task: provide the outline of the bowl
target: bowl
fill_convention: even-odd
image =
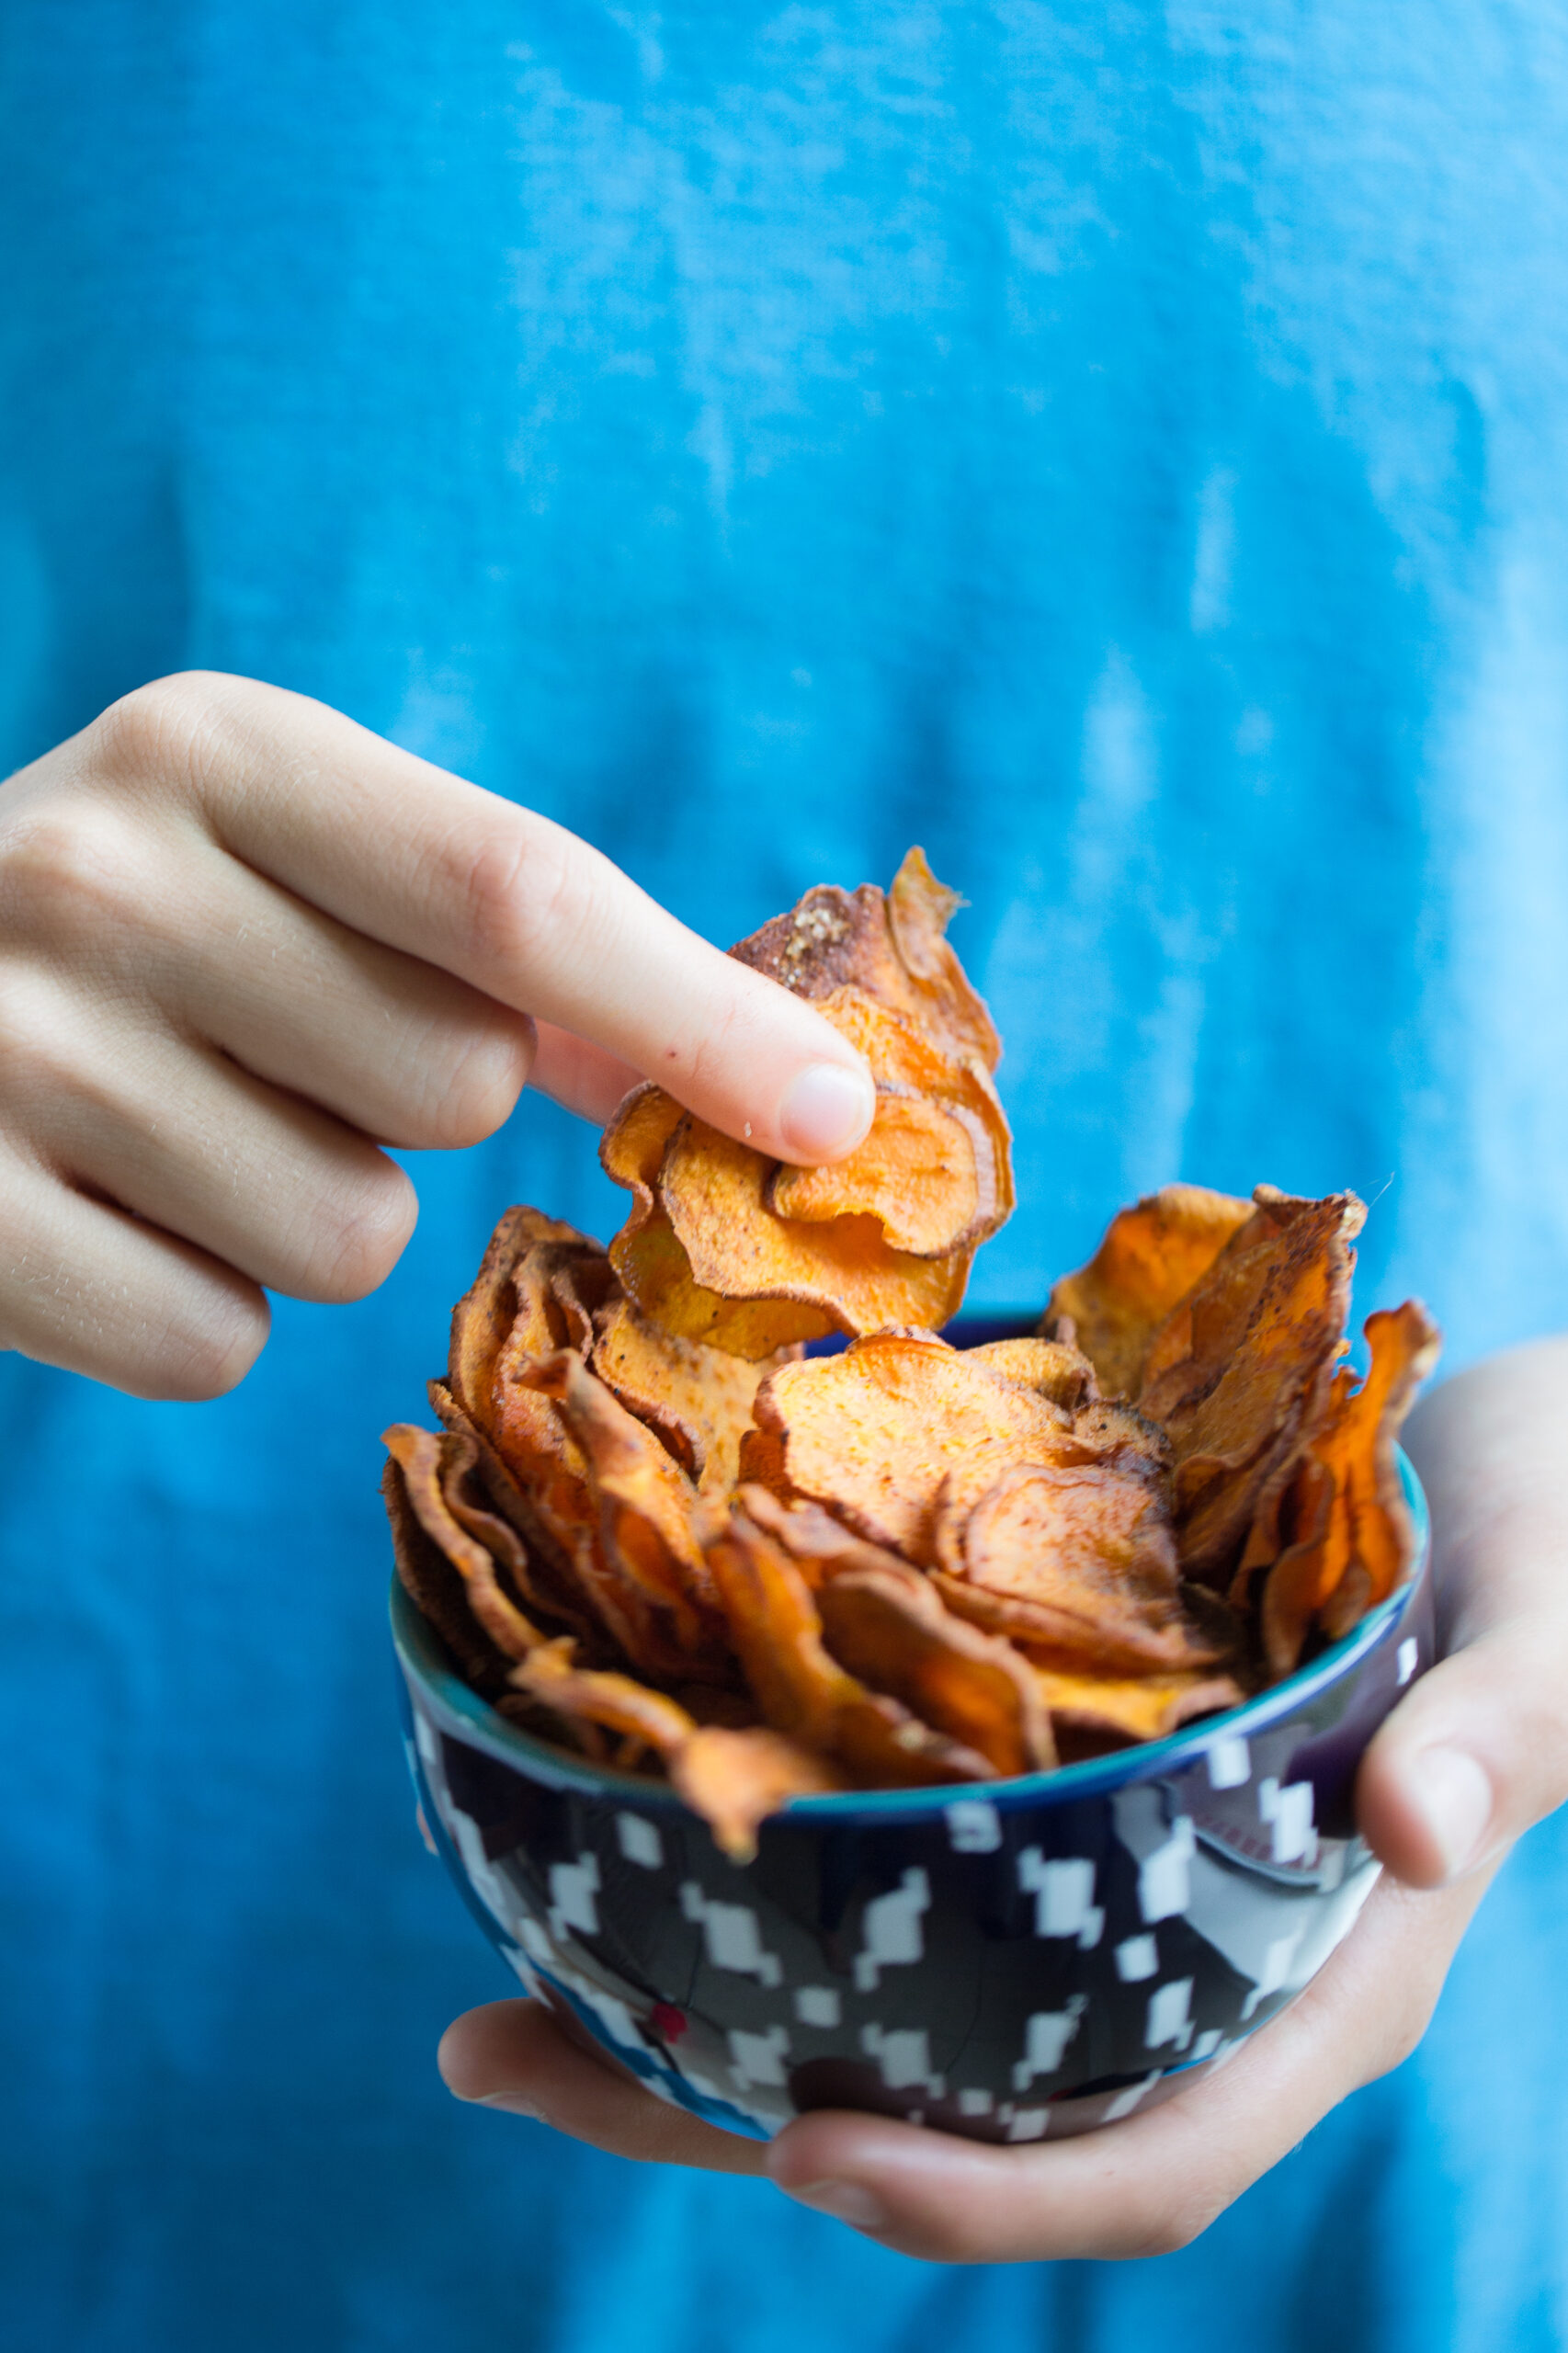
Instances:
[[[983,1787],[858,1791],[797,1799],[763,1825],[754,1862],[736,1866],[667,1785],[596,1766],[507,1725],[460,1679],[440,1640],[394,1580],[391,1611],[410,1764],[430,1834],[460,1892],[527,1992],[565,2008],[656,2096],[735,2133],[768,2138],[800,2112],[824,2107],[865,2109],[989,2142],[1029,2142],[1106,2126],[1180,2089],[1195,2071],[1217,2067],[1302,1990],[1351,1927],[1381,1869],[1354,1829],[1353,1780],[1367,1743],[1435,1651],[1427,1513],[1415,1471],[1400,1457],[1419,1542],[1413,1574],[1348,1636],[1256,1699],[1145,1745]]]

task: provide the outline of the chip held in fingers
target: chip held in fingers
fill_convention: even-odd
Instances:
[[[1165,1735],[1242,1701],[1350,1630],[1410,1574],[1417,1540],[1398,1475],[1398,1430],[1437,1352],[1437,1334],[1418,1302],[1369,1317],[1365,1379],[1344,1363],[1359,1200],[1347,1192],[1312,1200],[1261,1185],[1250,1199],[1176,1183],[1119,1212],[1086,1264],[1057,1283],[1036,1332],[965,1347],[942,1334],[960,1306],[974,1253],[1014,1207],[1010,1134],[994,1081],[1000,1040],[946,935],[957,901],[913,850],[889,890],[818,888],[731,952],[813,1006],[867,1061],[878,1091],[872,1129],[845,1160],[813,1169],[778,1161],[706,1124],[654,1084],[634,1088],[605,1131],[602,1164],[631,1200],[608,1249],[534,1208],[507,1210],[452,1321],[447,1373],[430,1391],[443,1429],[390,1428],[384,1484],[400,1578],[475,1691],[511,1722],[612,1770],[664,1777],[734,1861],[749,1859],[767,1817],[795,1799],[852,1789],[980,1787]]]

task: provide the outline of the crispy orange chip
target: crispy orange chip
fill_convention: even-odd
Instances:
[[[754,1858],[759,1824],[792,1797],[843,1787],[841,1779],[808,1750],[772,1731],[700,1724],[675,1700],[620,1674],[580,1670],[572,1664],[572,1643],[563,1640],[536,1650],[512,1671],[515,1686],[568,1722],[580,1719],[605,1727],[649,1749],[662,1760],[676,1789],[709,1824],[718,1845],[737,1863]]]
[[[1253,1215],[1252,1203],[1191,1185],[1171,1185],[1117,1214],[1094,1256],[1081,1269],[1059,1281],[1051,1293],[1048,1317],[1070,1316],[1075,1327],[1077,1346],[1093,1362],[1107,1394],[1136,1399],[1144,1356],[1155,1331],[1208,1269],[1233,1233]]]
[[[743,961],[812,999],[868,1058],[880,1091],[873,1128],[853,1155],[829,1168],[790,1168],[708,1127],[651,1086],[630,1095],[607,1131],[601,1154],[608,1174],[634,1191],[634,1207],[609,1253],[624,1288],[645,1315],[672,1333],[757,1359],[783,1345],[835,1328],[859,1335],[896,1324],[944,1323],[960,1305],[974,1248],[1011,1213],[1010,1133],[989,1074],[998,1049],[989,1019],[940,934],[954,902],[913,852],[889,900],[868,885],[856,894],[820,891],[733,952]]]
[[[627,1411],[574,1352],[563,1349],[534,1365],[522,1376],[525,1386],[556,1403],[584,1458],[588,1481],[600,1510],[600,1533],[610,1560],[650,1602],[668,1612],[678,1644],[695,1657],[711,1651],[711,1586],[694,1524],[699,1501],[694,1486],[653,1433]]]
[[[777,1165],[765,1185],[765,1205],[781,1220],[819,1225],[842,1217],[870,1215],[878,1221],[884,1240],[894,1251],[927,1258],[940,1257],[980,1235],[995,1209],[994,1154],[981,1121],[961,1107],[881,1089],[873,1126],[864,1143],[844,1162],[812,1168]]]
[[[668,1765],[672,1784],[692,1810],[708,1822],[717,1845],[734,1861],[744,1865],[754,1858],[761,1823],[793,1799],[844,1789],[846,1778],[828,1760],[767,1726],[734,1730],[720,1724],[700,1725]]]
[[[961,1253],[928,1258],[893,1248],[873,1213],[838,1216],[824,1223],[797,1222],[770,1212],[764,1195],[775,1164],[688,1115],[676,1130],[665,1156],[659,1186],[666,1214],[699,1288],[731,1301],[779,1301],[809,1311],[819,1330],[836,1328],[861,1334],[907,1321],[936,1325],[949,1319],[962,1301],[968,1262]],[[768,1337],[778,1325],[771,1320],[763,1328]]]
[[[472,1286],[453,1310],[449,1347],[449,1379],[453,1395],[471,1419],[483,1426],[487,1421],[495,1366],[517,1313],[514,1272],[527,1253],[540,1242],[556,1242],[595,1253],[599,1247],[568,1225],[528,1206],[516,1206],[506,1212],[495,1228]]]
[[[1098,1396],[1097,1382],[1093,1363],[1077,1347],[1038,1336],[991,1341],[962,1351],[967,1357],[988,1370],[1033,1389],[1071,1415]]]
[[[1299,1449],[1324,1410],[1346,1324],[1354,1259],[1348,1244],[1365,1219],[1365,1206],[1352,1194],[1306,1201],[1259,1187],[1253,1216],[1236,1231],[1198,1285],[1173,1312],[1149,1346],[1138,1409],[1166,1430],[1174,1449],[1178,1542],[1184,1567],[1192,1575],[1215,1577],[1229,1571],[1271,1478]]]
[[[737,1511],[710,1550],[710,1560],[748,1680],[764,1715],[774,1727],[838,1758],[857,1779],[878,1785],[930,1784],[990,1778],[986,1755],[942,1735],[944,1729],[901,1705],[898,1698],[869,1690],[824,1648],[817,1602],[794,1559],[743,1512]]]
[[[1036,1667],[1037,1684],[1065,1756],[1091,1754],[1101,1748],[1160,1739],[1197,1718],[1240,1704],[1246,1693],[1235,1677],[1201,1669],[1169,1675],[1146,1675],[1132,1678]]]
[[[974,991],[944,934],[960,899],[935,879],[921,849],[909,851],[887,897],[869,884],[853,892],[824,885],[808,892],[796,907],[730,950],[733,956],[801,995],[819,1001],[850,985],[912,1018],[944,1051],[960,1059],[970,1056],[993,1071],[1001,1055],[1000,1041],[983,1002]]]
[[[1051,1469],[1022,1465],[1007,1471],[969,1515],[963,1536],[963,1565],[968,1583],[1038,1611],[1036,1641],[1075,1653],[1138,1658],[1149,1665],[1187,1666],[1212,1654],[1187,1620],[1168,1512],[1157,1487],[1135,1473],[1099,1466]]]
[[[1061,1671],[1126,1677],[1233,1665],[1242,1650],[1240,1620],[1215,1597],[1196,1587],[1184,1588],[1180,1620],[1149,1624],[1126,1612],[1108,1623],[1059,1610],[1048,1603],[995,1591],[938,1570],[929,1577],[949,1611],[990,1634],[1005,1637],[1033,1664]]]
[[[737,1483],[740,1438],[750,1426],[753,1402],[764,1368],[733,1354],[684,1339],[653,1324],[628,1300],[617,1299],[604,1308],[597,1320],[589,1359],[593,1370],[637,1418],[657,1432],[664,1444],[705,1495],[725,1495]]]
[[[546,1638],[500,1586],[493,1553],[455,1519],[444,1491],[444,1475],[449,1474],[456,1441],[408,1425],[394,1425],[383,1434],[383,1442],[402,1471],[408,1500],[424,1530],[462,1576],[472,1613],[493,1644],[511,1659],[520,1659]]]
[[[855,1343],[840,1356],[784,1366],[761,1385],[754,1410],[759,1438],[742,1441],[742,1471],[787,1499],[797,1495],[825,1505],[860,1534],[915,1560],[928,1558],[943,1483],[957,1472],[974,1477],[977,1461],[996,1466],[993,1476],[1012,1461],[1051,1460],[1071,1427],[1062,1408],[933,1337],[886,1334]]]
[[[851,1570],[828,1579],[821,1588],[818,1603],[826,1641],[834,1655],[870,1688],[903,1702],[922,1722],[981,1756],[997,1774],[1013,1775],[1048,1768],[1056,1762],[1050,1726],[1028,1669],[1007,1643],[994,1640],[948,1613],[927,1579],[910,1570],[875,1567]]]
[[[1397,1310],[1374,1313],[1365,1325],[1371,1360],[1366,1381],[1357,1388],[1343,1384],[1329,1424],[1314,1437],[1297,1500],[1295,1540],[1278,1558],[1267,1577],[1261,1607],[1262,1634],[1269,1666],[1277,1677],[1293,1671],[1314,1620],[1335,1639],[1349,1631],[1365,1610],[1394,1590],[1415,1563],[1415,1531],[1398,1472],[1396,1449],[1399,1432],[1417,1390],[1436,1363],[1439,1335],[1420,1302],[1412,1300]]]

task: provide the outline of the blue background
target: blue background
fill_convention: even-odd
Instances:
[[[0,21],[0,153],[9,291],[0,319],[0,764],[32,757],[145,676],[199,664],[290,685],[583,831],[705,933],[732,939],[818,880],[885,880],[911,838],[972,902],[955,936],[1003,1026],[1023,1208],[976,1272],[977,1302],[1030,1306],[1131,1193],[1170,1177],[1376,1193],[1360,1302],[1424,1293],[1460,1359],[1568,1321],[1568,16],[1536,0],[1129,5],[692,6],[12,0]],[[1561,1984],[1568,1968],[1559,1824],[1536,1833],[1487,1904],[1419,2056],[1337,2114],[1190,2252],[1153,2265],[935,2272],[878,2251],[750,2184],[641,2173],[445,2100],[429,2053],[452,2012],[505,1988],[414,1835],[391,1707],[375,1432],[411,1412],[495,1212],[526,1197],[607,1232],[619,1215],[582,1127],[534,1102],[489,1147],[416,1165],[422,1229],[380,1296],[339,1313],[280,1305],[269,1353],[236,1396],[201,1409],[144,1406],[0,1358],[1,2314],[28,2353],[506,2347],[551,2353],[1014,2347],[1531,2348],[1568,2334]]]

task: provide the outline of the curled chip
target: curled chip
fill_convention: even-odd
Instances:
[[[985,1343],[964,1351],[969,1358],[991,1372],[1033,1389],[1071,1415],[1098,1397],[1097,1379],[1091,1360],[1073,1346],[1038,1336],[1012,1338]]]
[[[800,995],[817,1001],[851,986],[910,1018],[949,1056],[972,1059],[993,1071],[1000,1058],[1001,1044],[983,999],[974,992],[945,935],[960,897],[937,881],[920,849],[909,851],[886,897],[871,885],[851,892],[822,885],[807,892],[798,905],[731,950],[733,956]]]
[[[556,1403],[584,1458],[590,1488],[599,1508],[598,1531],[607,1559],[644,1601],[667,1618],[674,1640],[687,1658],[688,1673],[713,1650],[712,1588],[694,1524],[698,1500],[694,1486],[650,1430],[631,1415],[573,1351],[562,1350],[532,1366],[524,1378],[528,1388]]]
[[[1103,1749],[1162,1738],[1196,1718],[1241,1703],[1246,1693],[1233,1677],[1201,1668],[1184,1673],[1142,1675],[1135,1678],[1037,1665],[1035,1671],[1039,1692],[1049,1712],[1060,1749],[1067,1758],[1094,1754]]]
[[[467,1415],[485,1427],[496,1363],[517,1314],[516,1269],[535,1245],[552,1242],[603,1256],[598,1246],[569,1226],[524,1205],[506,1211],[493,1234],[473,1285],[453,1310],[449,1344],[449,1381],[452,1393]]]
[[[870,1068],[877,1112],[864,1142],[832,1167],[793,1167],[707,1126],[654,1084],[633,1089],[607,1129],[601,1157],[632,1204],[609,1250],[532,1208],[508,1210],[452,1320],[448,1373],[429,1388],[442,1433],[390,1428],[384,1488],[400,1578],[474,1688],[511,1722],[618,1769],[662,1773],[736,1861],[752,1856],[762,1821],[793,1798],[842,1789],[976,1785],[1165,1734],[1292,1670],[1311,1643],[1338,1638],[1411,1572],[1416,1539],[1398,1476],[1396,1436],[1437,1340],[1418,1302],[1369,1319],[1370,1372],[1358,1384],[1342,1364],[1359,1201],[1169,1187],[1117,1215],[1089,1263],[1057,1283],[1038,1334],[956,1349],[939,1333],[960,1303],[974,1250],[1013,1208],[1009,1132],[993,1081],[997,1037],[944,935],[956,901],[912,850],[890,891],[817,889],[732,952],[818,1007]],[[846,1334],[842,1353],[804,1358],[801,1345]]]
[[[950,1318],[961,1302],[968,1261],[960,1255],[918,1256],[893,1248],[870,1210],[818,1222],[782,1217],[767,1207],[766,1192],[775,1164],[688,1115],[676,1130],[662,1166],[659,1197],[698,1288],[741,1304],[767,1302],[799,1311],[781,1325],[788,1337],[807,1337],[834,1327],[859,1333],[906,1321],[937,1324]],[[778,1317],[753,1320],[760,1340],[780,1328]],[[712,1326],[717,1345],[729,1345],[727,1320]],[[804,1311],[816,1331],[800,1330]]]
[[[383,1441],[402,1472],[408,1501],[424,1531],[461,1575],[472,1617],[494,1647],[511,1659],[521,1659],[546,1639],[501,1586],[494,1554],[456,1518],[446,1484],[455,1472],[460,1478],[476,1460],[474,1450],[450,1436],[440,1438],[411,1425],[396,1425],[384,1433]]]
[[[743,1512],[737,1511],[710,1552],[712,1568],[729,1618],[733,1639],[759,1708],[770,1724],[839,1759],[858,1779],[883,1785],[939,1784],[991,1778],[986,1753],[948,1737],[926,1710],[915,1715],[881,1689],[869,1690],[824,1649],[817,1602],[795,1562]]]
[[[740,1357],[673,1335],[649,1321],[628,1299],[618,1297],[597,1317],[588,1360],[592,1370],[630,1412],[653,1431],[703,1494],[727,1495],[736,1483],[740,1439],[751,1424],[753,1401],[765,1369]]]
[[[635,1090],[611,1121],[600,1154],[608,1174],[634,1192],[634,1207],[609,1253],[623,1286],[644,1313],[671,1333],[757,1360],[784,1345],[837,1329],[858,1335],[896,1324],[938,1325],[958,1310],[975,1247],[1011,1212],[1010,1133],[990,1075],[999,1050],[989,1019],[941,935],[954,901],[913,852],[888,898],[868,885],[854,894],[819,891],[733,953],[807,997],[865,1054],[879,1090],[873,1128],[854,1154],[829,1168],[788,1167],[695,1119],[655,1086]]]
[[[1011,1648],[949,1614],[928,1580],[911,1570],[891,1566],[852,1569],[826,1580],[820,1592],[819,1606],[826,1641],[835,1656],[871,1688],[901,1700],[926,1723],[985,1759],[994,1773],[1010,1776],[1050,1768],[1056,1760],[1049,1723],[1028,1669]]]
[[[1136,1399],[1145,1355],[1154,1333],[1209,1269],[1232,1235],[1252,1217],[1252,1203],[1199,1187],[1177,1184],[1166,1187],[1117,1214],[1094,1256],[1081,1269],[1059,1281],[1051,1293],[1048,1319],[1071,1318],[1079,1347],[1091,1359],[1107,1394]]]
[[[1354,1260],[1349,1243],[1365,1220],[1365,1206],[1350,1193],[1308,1201],[1259,1187],[1253,1216],[1237,1229],[1199,1284],[1167,1318],[1150,1344],[1137,1405],[1165,1430],[1173,1445],[1179,1549],[1187,1574],[1219,1581],[1232,1564],[1269,1482],[1301,1449],[1326,1406],[1333,1372],[1342,1349]]]
[[[1371,1360],[1367,1379],[1359,1387],[1339,1384],[1335,1408],[1297,1474],[1294,1538],[1270,1568],[1263,1591],[1261,1622],[1266,1656],[1276,1676],[1292,1671],[1315,1620],[1333,1637],[1348,1631],[1365,1610],[1392,1592],[1414,1563],[1416,1536],[1399,1475],[1395,1451],[1399,1432],[1418,1387],[1435,1364],[1439,1336],[1419,1302],[1409,1302],[1397,1311],[1374,1313],[1365,1325]]]
[[[512,1672],[513,1685],[566,1721],[585,1721],[614,1731],[661,1759],[675,1788],[710,1824],[718,1844],[735,1862],[745,1863],[755,1855],[759,1823],[793,1797],[843,1787],[842,1779],[810,1751],[773,1731],[699,1723],[677,1701],[619,1674],[575,1669],[569,1641],[537,1649]]]

